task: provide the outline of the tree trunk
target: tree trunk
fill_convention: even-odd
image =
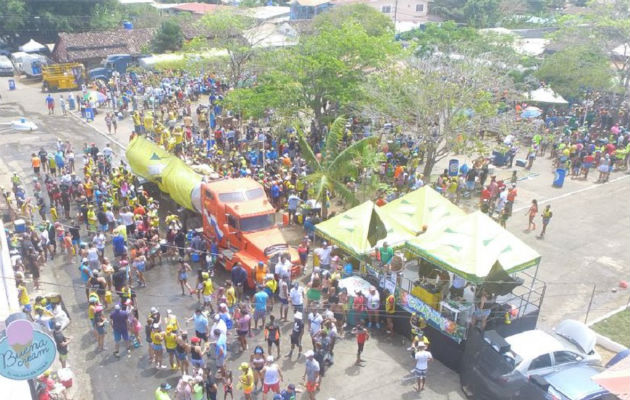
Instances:
[[[425,156],[425,165],[423,170],[424,180],[425,184],[429,184],[431,181],[431,174],[434,167],[436,163],[436,151],[433,147],[429,147],[426,151]]]

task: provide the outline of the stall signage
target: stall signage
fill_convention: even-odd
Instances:
[[[456,323],[442,316],[439,312],[416,297],[403,290],[398,288],[396,291],[396,298],[400,306],[408,312],[414,312],[426,320],[428,324],[439,330],[444,334],[459,343],[463,340],[463,333]]]
[[[47,334],[39,330],[39,328],[27,319],[17,319],[8,323],[6,328],[0,341],[0,375],[13,380],[24,380],[36,378],[46,371],[54,362],[56,355],[56,345],[54,340]]]

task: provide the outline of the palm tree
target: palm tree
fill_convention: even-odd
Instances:
[[[346,186],[345,179],[350,178],[357,178],[362,167],[366,166],[361,157],[367,152],[367,148],[372,147],[378,142],[379,138],[375,136],[364,138],[344,148],[343,138],[345,129],[346,117],[340,116],[332,124],[327,135],[321,157],[316,156],[301,130],[297,129],[301,152],[312,172],[306,178],[307,182],[315,188],[315,199],[322,204],[322,217],[326,220],[328,212],[327,199],[327,192],[334,193],[342,198],[345,202],[355,205],[357,201],[355,194]]]

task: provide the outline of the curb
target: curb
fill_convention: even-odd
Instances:
[[[88,126],[105,138],[115,144],[123,150],[126,150],[126,146],[121,143],[110,135],[102,131],[93,125],[90,124],[77,115],[73,111],[68,114],[70,115],[77,120],[81,122],[85,125]]]
[[[627,347],[621,344],[616,342],[609,338],[596,332],[597,344],[609,351],[617,353],[627,349]],[[625,305],[605,314],[589,323],[587,325],[590,329],[595,324],[629,308],[629,306]]]

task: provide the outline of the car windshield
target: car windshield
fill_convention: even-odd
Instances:
[[[240,229],[245,232],[252,231],[267,229],[273,226],[275,222],[274,214],[266,214],[257,216],[241,218],[240,221]]]

